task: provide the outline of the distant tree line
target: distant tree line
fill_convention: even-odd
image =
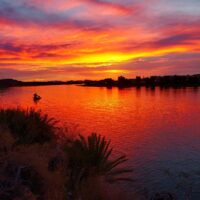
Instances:
[[[127,78],[123,76],[119,76],[117,80],[111,79],[113,78],[108,78],[100,80],[81,80],[59,81],[35,81],[25,82],[12,79],[1,79],[0,82],[0,87],[4,87],[23,86],[31,86],[52,85],[66,85],[73,84],[87,86],[108,87],[117,87],[121,88],[126,87],[143,87],[141,86],[150,87],[154,87],[158,86],[163,87],[189,87],[187,86],[195,87],[200,86],[200,74],[196,74],[194,75],[179,75],[157,76],[143,77],[137,76],[136,78],[130,79]]]
[[[154,87],[158,86],[163,87],[179,87],[196,86],[200,86],[200,74],[195,74],[197,75],[184,75],[164,76],[159,76],[143,77],[137,76],[136,78],[132,79],[128,79],[122,76],[118,77],[118,80],[114,80],[110,78],[107,78],[103,80],[96,81],[92,81],[88,80],[84,81],[84,85],[87,86],[95,86],[114,87],[139,87],[143,86],[150,87]]]

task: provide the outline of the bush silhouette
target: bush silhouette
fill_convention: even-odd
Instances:
[[[54,138],[55,138],[55,133],[56,125],[55,127],[56,122],[53,118],[49,118],[48,115],[45,115],[41,114],[41,111],[36,111],[33,109],[27,109],[25,110],[18,108],[14,109],[1,109],[0,112],[0,123],[1,127],[8,129],[14,136],[15,140],[16,139],[17,143],[26,144],[32,144],[36,143],[43,144],[46,142],[48,142]]]
[[[5,198],[12,199],[23,196],[26,199],[34,199],[36,195],[42,199],[56,199],[60,200],[67,199],[73,200],[82,197],[82,199],[92,199],[91,194],[87,189],[89,185],[92,185],[92,191],[96,196],[96,192],[103,196],[104,193],[99,192],[99,184],[101,180],[111,183],[123,180],[131,180],[123,175],[132,171],[132,170],[123,167],[119,168],[121,164],[127,161],[126,155],[120,156],[114,159],[112,155],[113,150],[110,146],[110,142],[100,135],[93,133],[87,137],[80,136],[76,139],[67,138],[67,134],[62,134],[62,129],[57,129],[55,120],[33,109],[28,109],[24,110],[19,108],[14,109],[0,109],[0,167],[3,163],[0,173],[0,187],[3,183],[3,187],[10,180],[12,186],[0,188],[0,199],[5,197],[1,195],[7,195]],[[31,193],[34,198],[25,197]],[[58,135],[64,136],[59,141]],[[7,194],[7,188],[10,192]],[[28,194],[26,192],[28,188]]]
[[[70,182],[71,184],[69,189],[72,194],[76,193],[80,190],[82,183],[91,177],[105,176],[106,181],[113,182],[124,180],[128,180],[131,181],[131,179],[124,177],[120,177],[118,176],[127,173],[132,172],[132,170],[123,168],[116,168],[121,164],[127,161],[126,155],[120,156],[114,159],[111,159],[111,155],[113,150],[110,146],[110,141],[107,141],[103,136],[93,133],[86,138],[80,135],[78,139],[77,139],[67,146],[67,150],[69,158],[69,169],[71,170],[70,177]]]

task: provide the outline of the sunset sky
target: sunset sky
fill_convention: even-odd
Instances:
[[[128,77],[170,74],[191,74],[200,73],[200,0],[0,0],[0,78],[14,78],[20,80],[56,80],[99,79],[108,77],[115,78],[120,75]]]

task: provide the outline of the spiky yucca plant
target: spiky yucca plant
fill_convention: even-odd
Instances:
[[[69,169],[71,169],[70,180],[69,182],[71,183],[70,188],[71,191],[76,192],[79,190],[83,181],[91,177],[98,176],[105,176],[106,180],[112,182],[123,180],[132,180],[124,177],[117,177],[120,175],[131,172],[133,170],[122,168],[118,168],[119,165],[127,161],[126,156],[119,156],[118,158],[112,159],[111,156],[113,150],[110,146],[110,141],[107,141],[103,136],[93,133],[86,138],[80,135],[76,140],[71,143],[71,145],[68,145],[67,150],[69,157]]]
[[[49,118],[48,115],[44,115],[40,112],[42,111],[37,111],[31,108],[26,110],[18,108],[12,108],[8,109],[0,109],[0,126],[4,128],[7,128],[13,135],[18,143],[23,144],[29,144],[38,143],[42,144],[46,142],[48,142],[53,138],[55,137],[56,122],[53,118]]]

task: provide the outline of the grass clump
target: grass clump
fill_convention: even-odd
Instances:
[[[36,143],[43,144],[46,142],[50,142],[54,137],[55,139],[56,122],[53,118],[49,118],[48,115],[43,115],[40,111],[36,111],[32,108],[24,110],[25,109],[16,108],[14,109],[0,109],[0,126],[5,128],[9,130],[16,140],[17,144],[32,144]]]

